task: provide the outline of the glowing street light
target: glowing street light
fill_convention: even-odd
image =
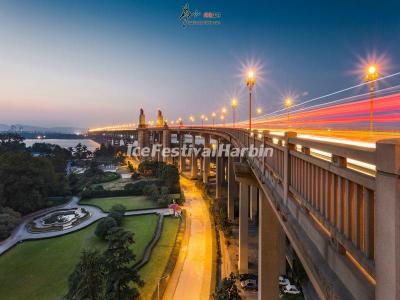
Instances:
[[[249,130],[251,133],[252,122],[251,124],[252,114],[252,91],[256,81],[255,79],[255,75],[253,70],[249,70],[247,78],[247,86],[249,90]]]
[[[225,115],[222,114],[220,117],[221,120],[223,124],[224,127],[225,125]]]
[[[287,97],[285,100],[285,106],[288,111],[288,126],[290,126],[289,122],[290,116],[290,112],[289,110],[293,104],[293,101],[291,97]]]
[[[201,114],[201,119],[202,127],[204,127],[204,123],[205,115],[203,114]]]
[[[237,104],[237,99],[235,98],[234,97],[231,101],[231,105],[233,112],[233,127],[235,127],[235,115]]]
[[[194,121],[195,121],[194,116],[190,115],[192,116],[189,116],[189,119],[192,125],[193,125]]]
[[[182,118],[180,117],[178,118],[176,123],[179,124],[180,127],[183,125]]]
[[[371,64],[367,67],[366,71],[365,82],[369,82],[370,96],[370,113],[369,124],[369,128],[372,133],[373,130],[373,102],[375,86],[375,82],[379,77],[378,69],[376,65],[372,64]]]
[[[227,110],[224,106],[221,110],[222,114],[226,114]]]
[[[259,115],[262,113],[262,109],[260,107],[256,109],[256,114]]]
[[[215,112],[212,112],[212,115],[211,113],[213,128],[215,124],[215,122],[216,113]]]

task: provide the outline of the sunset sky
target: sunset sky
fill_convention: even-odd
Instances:
[[[154,118],[157,108],[161,108],[167,118],[174,119],[213,111],[229,105],[230,98],[235,95],[239,100],[238,114],[243,118],[247,115],[246,88],[243,76],[247,65],[256,68],[258,81],[255,92],[255,106],[260,106],[266,112],[282,108],[282,99],[289,92],[298,96],[299,101],[350,86],[361,81],[356,72],[362,61],[374,56],[383,61],[387,74],[400,71],[400,3],[396,1],[373,2],[363,1],[307,1],[307,5],[302,1],[188,1],[191,11],[221,12],[220,25],[182,27],[179,18],[184,1],[0,1],[0,124],[27,124],[41,126],[67,126],[88,127],[112,124],[137,122],[139,108],[143,107],[149,119]]]

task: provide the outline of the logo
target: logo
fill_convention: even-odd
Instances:
[[[193,155],[197,157],[228,157],[228,156],[237,158],[242,157],[273,157],[273,148],[264,146],[256,147],[252,144],[249,148],[244,147],[240,148],[233,147],[229,144],[223,145],[217,145],[219,146],[210,148],[206,147],[202,148],[193,148],[190,144],[188,147],[185,143],[180,149],[179,147],[171,148],[167,147],[165,148],[160,144],[157,143],[152,145],[152,147],[146,147],[140,148],[132,144],[128,144],[127,151],[127,156],[144,157],[156,157],[160,153],[162,157],[176,157],[180,156],[187,157],[192,157]]]
[[[221,13],[219,12],[207,11],[203,12],[203,13],[196,9],[193,11],[191,11],[188,3],[187,3],[183,6],[182,7],[181,14],[179,18],[183,28],[190,26],[208,25],[206,26],[214,25],[220,25],[221,23]]]

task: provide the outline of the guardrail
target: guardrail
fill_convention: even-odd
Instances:
[[[350,168],[346,160],[353,159],[371,165],[376,163],[375,149],[363,148],[350,145],[343,145],[297,138],[295,132],[286,132],[283,136],[270,134],[267,130],[260,133],[250,133],[246,130],[234,129],[226,129],[229,134],[239,141],[242,147],[248,147],[252,144],[256,146],[272,147],[273,151],[272,157],[248,157],[249,162],[258,169],[259,175],[271,181],[281,199],[277,199],[287,206],[289,197],[305,210],[315,224],[323,230],[342,254],[350,255],[371,275],[375,275],[374,258],[374,233],[375,221],[374,217],[375,197],[375,177],[373,171],[367,172],[362,168],[358,169]],[[327,156],[320,156],[319,152],[325,152]]]

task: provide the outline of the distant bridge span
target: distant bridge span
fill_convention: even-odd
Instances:
[[[88,132],[91,138],[104,143],[123,140],[126,144],[137,140],[140,147],[158,143],[165,147],[170,147],[172,135],[176,135],[180,148],[184,142],[184,136],[191,136],[194,145],[196,136],[203,136],[205,146],[209,146],[210,137],[220,143],[230,143],[237,147],[248,147],[252,144],[258,147],[262,145],[273,148],[273,157],[262,158],[245,156],[240,162],[230,157],[216,157],[216,198],[221,197],[221,186],[226,177],[228,185],[227,205],[229,218],[234,219],[234,202],[239,200],[239,273],[246,273],[248,266],[247,232],[248,227],[249,203],[258,202],[259,212],[259,299],[278,299],[278,275],[285,272],[285,257],[286,237],[300,259],[313,285],[321,299],[400,299],[400,249],[399,245],[400,199],[400,139],[384,140],[376,143],[376,149],[300,138],[293,132],[287,132],[283,135],[275,135],[267,131],[255,135],[244,129],[201,127],[172,127],[164,126],[147,128],[143,126],[133,130],[110,131],[104,130]],[[192,156],[190,166],[192,177],[201,177],[204,182],[208,181],[210,159]],[[182,156],[175,160],[157,157],[177,164],[182,171],[186,168],[186,159]],[[260,197],[256,198],[258,188]]]

